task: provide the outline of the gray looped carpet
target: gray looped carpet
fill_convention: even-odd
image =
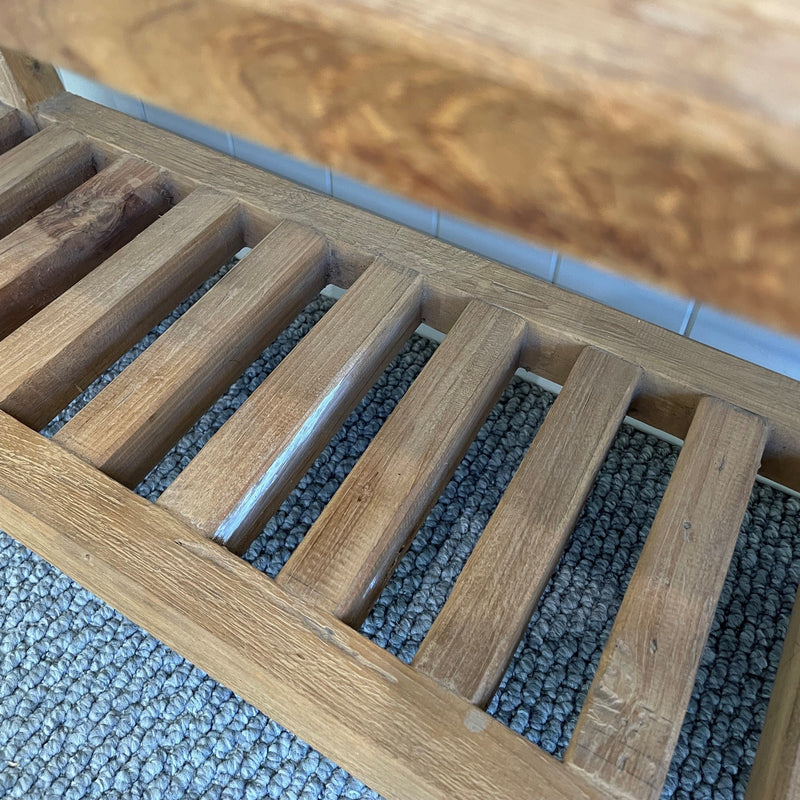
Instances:
[[[0,797],[17,798],[333,798],[378,797],[354,779],[4,534],[0,536]],[[551,753],[562,755],[625,588],[678,454],[674,446],[624,426],[617,436],[575,532],[489,712]],[[800,506],[795,498],[756,484],[667,783],[664,798],[742,798],[800,573],[797,533]],[[554,398],[545,392],[516,378],[501,398],[364,625],[362,632],[406,661],[410,661]],[[430,341],[414,336],[246,554],[247,559],[269,575],[275,575],[434,350]],[[322,297],[308,307],[138,488],[141,494],[154,498],[332,304]],[[186,303],[49,426],[50,434],[177,316]]]

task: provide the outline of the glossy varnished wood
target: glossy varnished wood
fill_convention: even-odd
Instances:
[[[561,554],[641,376],[640,368],[599,351],[584,349],[543,424],[460,575],[446,603],[414,658],[414,666],[481,707],[490,702]]]
[[[410,196],[414,199],[509,229],[604,264],[662,282],[683,293],[796,331],[800,330],[800,299],[792,289],[800,240],[800,92],[795,76],[800,70],[800,15],[790,0],[767,2],[594,0],[474,0],[459,3],[448,0],[359,0],[321,5],[313,0],[151,0],[113,4],[98,15],[94,0],[4,0],[1,40],[161,105]]]
[[[278,582],[356,628],[361,624],[487,415],[515,370],[526,326],[519,318],[481,303],[471,303],[376,436],[278,576]]]
[[[55,440],[122,483],[132,486],[142,479],[169,448],[325,284],[328,248],[324,239],[312,231],[284,222],[204,295],[121,374],[57,433]]]
[[[570,767],[599,781],[613,797],[635,800],[659,800],[694,682],[699,663],[753,485],[767,431],[764,420],[711,397],[702,399],[615,621],[565,757]]]
[[[481,711],[427,679],[328,614],[298,601],[253,567],[207,539],[163,509],[149,503],[7,415],[0,413],[0,526],[241,696],[332,758],[390,800],[484,800],[489,797],[505,800],[601,800],[601,796],[580,776],[569,776],[561,764]]]
[[[423,311],[426,322],[446,332],[472,297],[510,310],[526,320],[531,335],[520,365],[562,385],[583,346],[593,346],[643,367],[644,376],[630,414],[682,439],[686,435],[699,395],[715,396],[770,419],[771,429],[761,473],[800,491],[800,406],[797,402],[797,384],[790,379],[609,308],[524,275],[430,237],[326,197],[321,197],[228,157],[79,98],[63,95],[40,106],[39,118],[45,123],[59,121],[81,130],[100,149],[111,153],[136,152],[192,182],[209,184],[234,193],[271,220],[289,219],[320,230],[333,243],[332,277],[341,285],[350,285],[375,255],[413,269],[425,277],[426,293]]]
[[[139,232],[167,209],[169,200],[163,189],[159,168],[141,159],[124,156],[0,241],[0,338],[7,335]]]
[[[34,135],[0,157],[0,237],[4,236],[91,177],[95,172],[91,150],[88,140],[68,127],[53,126]]]
[[[411,270],[394,268],[378,261],[350,289],[211,439],[159,498],[159,503],[187,520],[208,536],[238,552],[243,551],[313,461],[420,321],[423,281]]]
[[[234,198],[201,188],[179,203],[129,243],[0,342],[0,408],[34,428],[41,428],[62,408],[215,270],[241,246],[238,204]],[[160,374],[160,383],[169,386],[181,364],[167,366]],[[117,424],[129,418],[129,411],[121,409],[113,418]],[[104,438],[112,435],[112,427],[106,418],[102,430]],[[103,449],[100,435],[94,446]]]

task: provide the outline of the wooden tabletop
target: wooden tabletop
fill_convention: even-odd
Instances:
[[[147,0],[101,3],[87,0],[4,0],[0,15],[0,43],[72,69],[154,103],[305,158],[322,162],[373,184],[661,284],[777,327],[800,332],[800,295],[795,289],[800,241],[800,6],[786,0],[561,0],[558,4],[541,0],[350,0],[324,3],[307,0]]]

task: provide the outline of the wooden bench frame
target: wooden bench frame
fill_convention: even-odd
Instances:
[[[388,798],[655,799],[660,794],[756,472],[800,490],[800,414],[797,383],[292,184],[62,91],[48,69],[18,62],[5,60],[5,98],[17,104],[0,111],[0,223],[7,227],[0,263],[0,527]],[[490,718],[482,709],[493,694],[564,545],[619,424],[626,413],[686,440],[611,634],[563,763]],[[501,390],[518,365],[565,385],[413,663],[405,665],[355,631]],[[425,321],[448,336],[275,581],[237,558],[414,328]],[[349,289],[340,302],[212,439],[154,505],[129,489],[308,299],[329,282]],[[753,799],[797,797],[800,616],[795,612],[751,783]],[[49,441],[35,431],[229,254],[244,244],[254,249],[209,295],[203,310],[185,317]],[[164,388],[158,366],[177,351],[182,367]],[[145,414],[126,411],[125,398],[132,387]],[[390,456],[405,466],[384,480]],[[242,431],[256,443],[243,460]]]

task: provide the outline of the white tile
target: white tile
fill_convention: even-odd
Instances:
[[[439,219],[438,234],[439,238],[464,249],[469,250],[547,281],[552,280],[556,258],[556,252],[535,245],[515,237],[442,213]]]
[[[204,125],[195,121],[145,102],[144,107],[146,120],[152,124],[222,152],[230,153],[229,138],[228,134],[224,131]]]
[[[233,136],[233,153],[237,158],[265,169],[279,176],[326,194],[330,194],[330,171],[324,166],[304,161],[284,153],[247,140]]]
[[[557,285],[639,318],[679,333],[683,333],[693,305],[692,301],[586,264],[564,255],[561,260],[555,279]]]
[[[700,307],[690,334],[691,338],[800,381],[800,339],[772,330],[704,305]]]
[[[116,92],[107,86],[67,69],[56,68],[66,91],[110,108],[116,108],[115,101]]]
[[[383,191],[334,171],[332,177],[332,193],[334,197],[383,217],[431,235],[436,234],[437,220],[436,209],[413,202],[395,194]]]

